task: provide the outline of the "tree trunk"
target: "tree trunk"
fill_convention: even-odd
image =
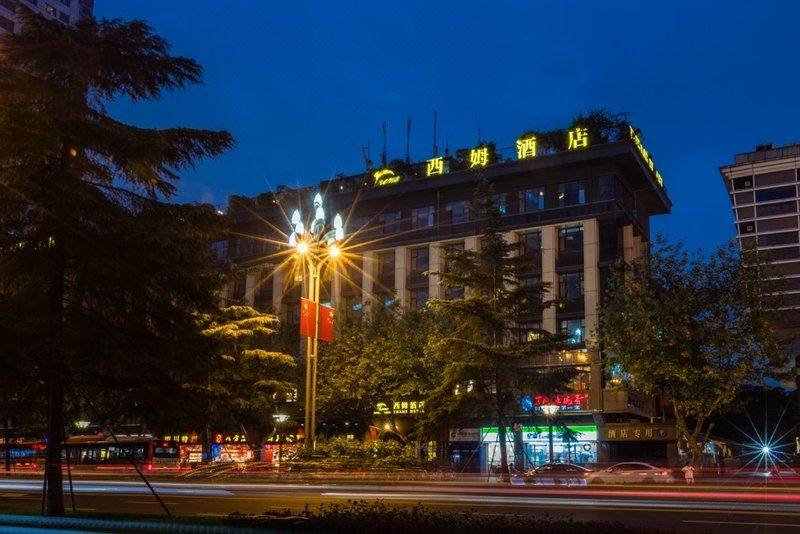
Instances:
[[[501,408],[498,407],[497,419],[498,425],[498,434],[500,451],[501,465],[501,481],[505,482],[510,481],[507,452],[507,447],[506,428],[504,420],[504,415]]]

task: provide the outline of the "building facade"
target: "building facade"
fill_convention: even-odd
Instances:
[[[506,241],[519,243],[521,251],[537,253],[538,263],[529,278],[549,284],[549,298],[559,301],[525,327],[569,334],[570,349],[531,359],[527,366],[573,366],[579,371],[569,393],[551,399],[541,396],[527,400],[530,419],[523,417],[510,446],[524,449],[528,464],[542,463],[550,433],[535,414],[538,404],[558,404],[560,421],[574,431],[572,441],[556,437],[556,458],[561,461],[604,462],[633,457],[676,462],[674,425],[663,424],[663,412],[654,398],[618,386],[620,376],[602,366],[603,357],[594,338],[598,325],[598,307],[612,267],[620,258],[629,261],[639,256],[650,241],[650,216],[669,213],[671,203],[653,162],[632,127],[617,141],[591,144],[584,128],[568,134],[585,141],[562,151],[537,151],[530,139],[518,138],[515,157],[504,158],[490,153],[485,145],[456,152],[456,157],[440,157],[414,164],[400,162],[393,167],[322,181],[317,189],[280,189],[253,199],[233,198],[228,214],[233,228],[230,238],[216,243],[218,257],[234,261],[243,274],[226,288],[224,297],[278,313],[290,326],[299,322],[302,285],[288,267],[285,240],[290,231],[288,216],[295,208],[308,209],[312,193],[322,191],[327,213],[341,213],[346,222],[347,260],[323,278],[320,301],[332,303],[340,321],[376,306],[422,307],[428,298],[459,298],[458,288],[445,291],[436,278],[425,273],[443,268],[443,251],[447,246],[475,250],[480,246],[481,222],[470,215],[469,205],[479,178],[492,182],[496,202],[501,211]],[[497,428],[454,429],[447,452],[454,463],[479,455],[482,470],[496,458]]]
[[[93,16],[94,0],[0,0],[0,34],[19,31],[21,24],[17,12],[19,6],[41,13],[46,17],[54,19],[66,24],[74,24],[79,20]]]

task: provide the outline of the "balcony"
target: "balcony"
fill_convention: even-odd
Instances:
[[[602,391],[603,397],[602,411],[605,413],[624,413],[646,417],[655,417],[656,413],[655,398],[635,390],[606,389]]]

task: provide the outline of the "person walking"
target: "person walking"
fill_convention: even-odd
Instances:
[[[694,473],[694,469],[691,463],[687,463],[682,469],[685,479],[686,484],[694,484],[695,482]]]

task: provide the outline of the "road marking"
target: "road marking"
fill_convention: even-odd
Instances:
[[[701,520],[684,520],[681,522],[688,523],[719,524],[722,525],[737,525],[758,526],[762,526],[766,527],[769,526],[792,527],[798,528],[799,525],[796,523],[789,524],[785,523],[777,523],[755,522],[745,522],[723,521]]]

